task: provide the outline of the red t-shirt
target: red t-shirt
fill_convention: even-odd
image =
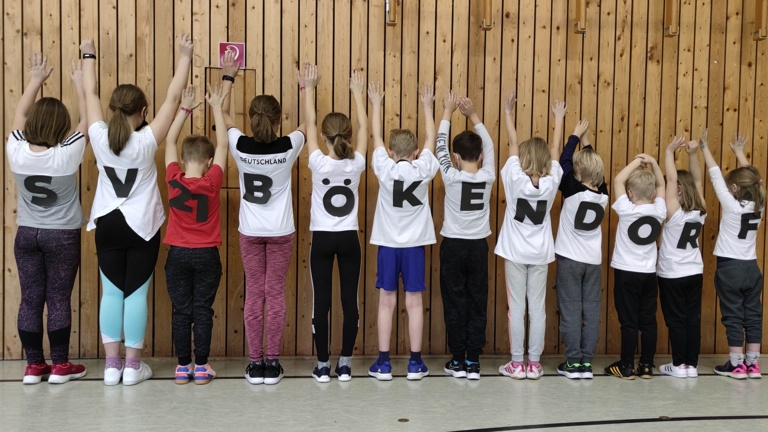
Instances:
[[[166,179],[168,186],[169,210],[169,220],[164,243],[171,245],[192,248],[200,248],[217,246],[221,245],[220,230],[220,191],[223,180],[223,169],[216,164],[201,178],[189,178],[181,171],[178,162],[172,162],[167,166]]]

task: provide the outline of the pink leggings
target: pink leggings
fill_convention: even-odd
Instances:
[[[255,362],[263,359],[264,307],[266,302],[267,359],[278,359],[286,318],[285,289],[287,273],[293,251],[294,233],[277,237],[254,237],[240,234],[240,248],[245,271],[245,287],[244,316],[245,330],[249,348],[250,361]]]

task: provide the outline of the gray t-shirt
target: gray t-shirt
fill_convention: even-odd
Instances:
[[[6,149],[10,168],[13,173],[18,189],[17,225],[26,227],[50,229],[78,229],[86,223],[80,204],[77,182],[77,171],[82,160],[86,144],[86,138],[81,132],[75,132],[58,145],[41,152],[32,151],[22,132],[17,130],[10,133]]]

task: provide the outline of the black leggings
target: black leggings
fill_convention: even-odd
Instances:
[[[666,324],[669,330],[669,338],[672,351],[673,365],[678,366],[685,364],[691,366],[697,366],[700,347],[701,331],[701,313],[703,274],[699,274],[678,278],[668,278],[658,277],[660,300],[662,310]]]
[[[329,314],[331,307],[333,268],[334,256],[338,259],[340,278],[341,301],[343,313],[343,331],[341,356],[352,356],[359,323],[358,298],[358,284],[360,272],[361,256],[361,249],[357,231],[330,232],[322,231],[314,231],[312,235],[312,241],[310,253],[310,268],[314,295],[313,304],[313,330],[318,360],[322,362],[329,362]]]

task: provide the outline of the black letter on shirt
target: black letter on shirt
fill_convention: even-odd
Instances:
[[[56,203],[58,196],[54,191],[45,187],[38,185],[38,183],[49,185],[52,183],[52,177],[48,176],[29,176],[24,181],[24,186],[31,194],[44,195],[44,197],[38,196],[33,196],[31,200],[32,204],[40,206],[50,206]]]
[[[116,195],[119,198],[127,198],[129,195],[136,181],[137,177],[138,169],[134,168],[127,169],[126,174],[125,181],[120,180],[114,168],[106,166],[103,168],[112,185]]]
[[[754,231],[758,230],[759,222],[762,216],[758,216],[752,213],[746,213],[741,216],[741,226],[738,238],[743,240],[747,238],[748,231]]]
[[[685,222],[680,238],[676,248],[684,250],[690,245],[692,249],[697,249],[698,245],[697,241],[702,228],[702,224],[698,222]]]
[[[660,234],[661,230],[661,223],[656,219],[650,216],[645,216],[640,218],[631,224],[628,231],[629,240],[638,245],[649,245],[655,242]],[[646,238],[640,237],[639,230],[643,225],[648,225],[652,228],[650,233]]]
[[[332,186],[323,197],[323,205],[325,209],[331,216],[342,217],[349,215],[354,208],[355,202],[355,197],[353,192],[350,188],[343,186]],[[332,202],[333,196],[341,195],[345,197],[345,202],[341,207],[336,207]],[[343,183],[347,186],[351,184],[351,179],[345,179]],[[323,179],[322,183],[326,185],[330,184],[330,179]]]
[[[424,204],[413,194],[416,189],[422,182],[421,180],[412,183],[404,190],[404,182],[400,180],[394,180],[393,201],[393,206],[399,208],[403,208],[404,201],[406,201],[412,206],[419,206]]]
[[[579,205],[575,216],[574,227],[577,230],[590,231],[599,227],[603,219],[605,212],[604,208],[598,203],[586,201],[582,201]],[[590,222],[586,222],[588,213],[590,212],[594,213],[594,219]]]
[[[253,174],[245,173],[243,175],[245,190],[243,197],[245,201],[255,204],[266,204],[272,196],[270,189],[273,184],[273,180],[270,177],[258,174]],[[260,193],[261,195],[257,197],[255,193]]]
[[[197,211],[195,216],[196,222],[201,223],[207,222],[208,218],[208,196],[201,194],[194,194],[180,182],[174,179],[168,182],[170,186],[180,190],[181,192],[179,195],[169,200],[169,206],[184,212],[192,212],[193,208],[185,203],[190,200],[194,200],[197,201]]]
[[[485,188],[485,183],[479,182],[472,183],[470,182],[462,182],[461,198],[460,205],[460,211],[476,211],[484,209],[482,201]],[[473,203],[472,201],[481,201]]]
[[[539,225],[543,223],[546,215],[547,200],[542,200],[536,201],[536,209],[534,210],[530,202],[527,200],[520,198],[517,201],[515,220],[519,222],[523,222],[527,216],[532,221],[534,225]]]

